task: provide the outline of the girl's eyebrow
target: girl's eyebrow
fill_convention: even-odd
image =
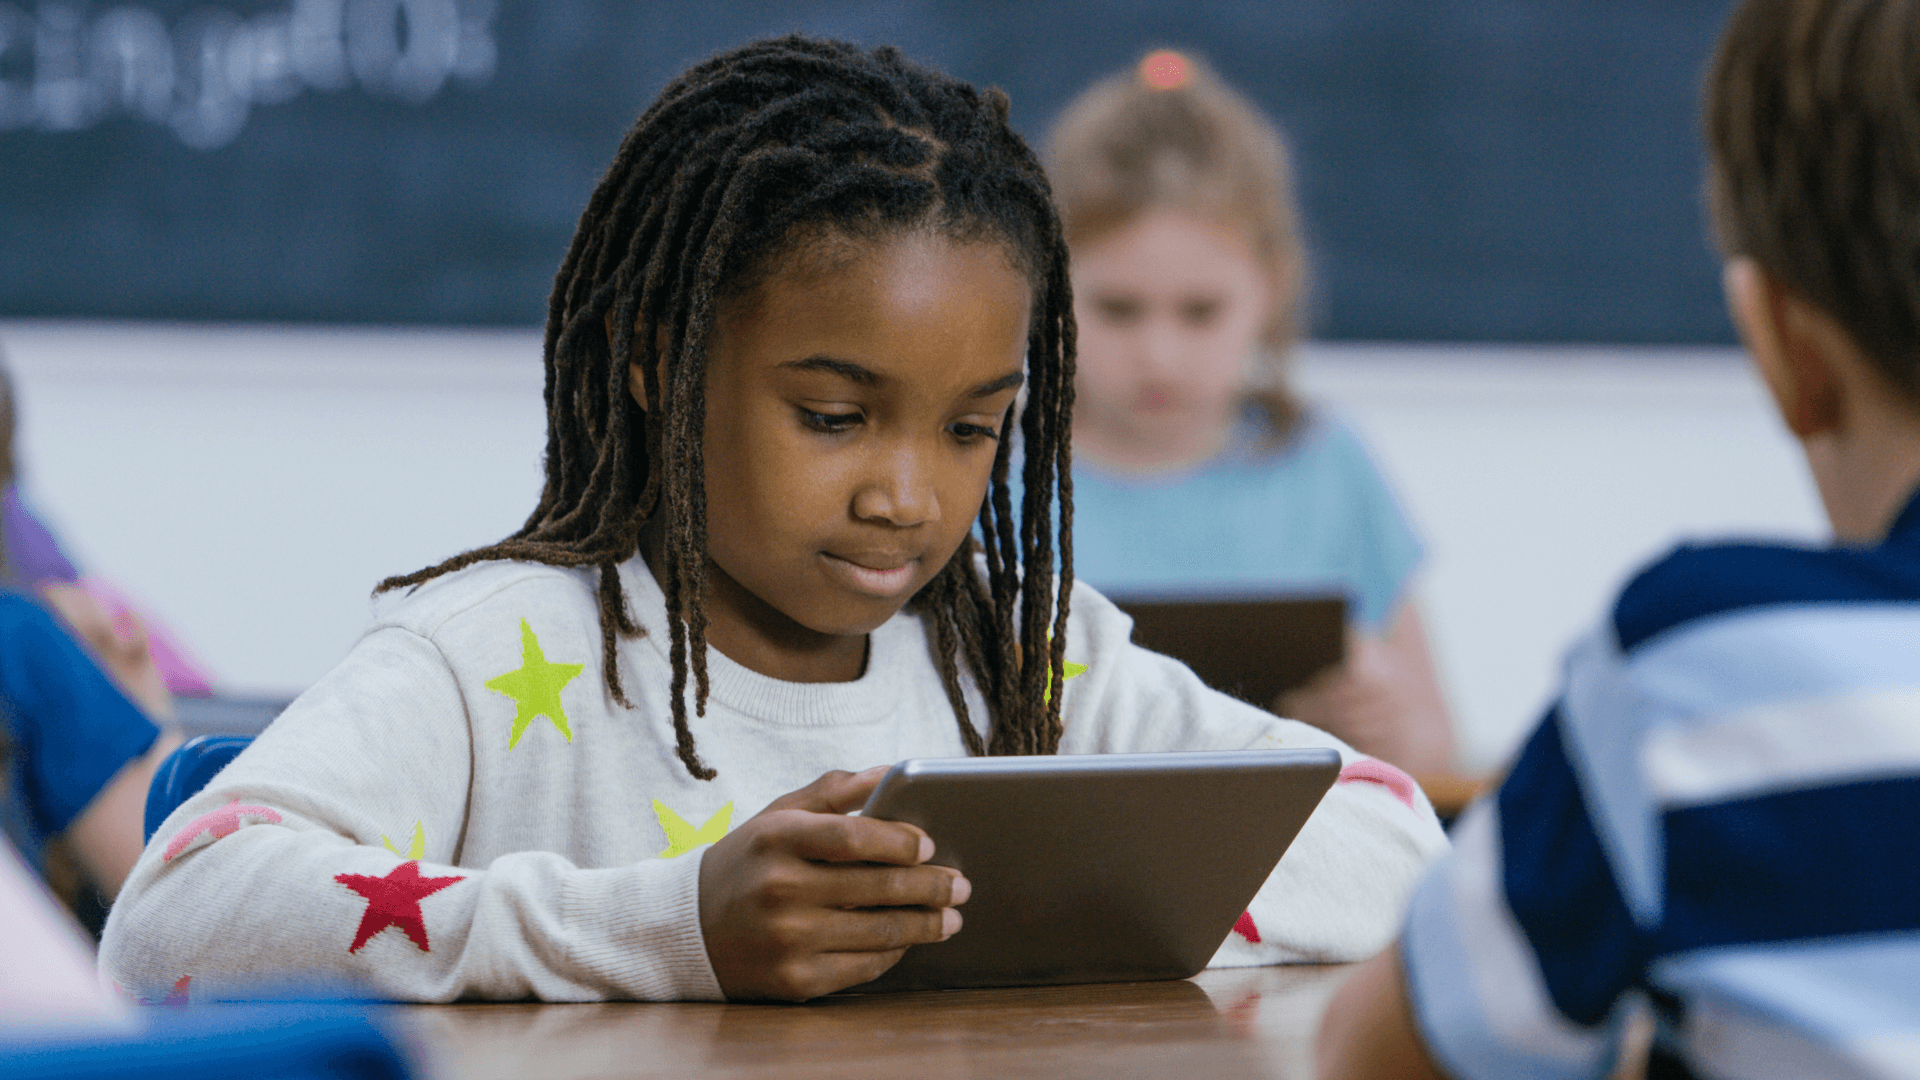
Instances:
[[[820,371],[838,375],[861,386],[875,386],[885,381],[881,375],[858,364],[821,355],[817,355],[783,363],[780,367],[806,371]]]
[[[1008,390],[1017,389],[1024,384],[1024,372],[1016,371],[982,384],[971,390],[968,395],[971,398],[984,398]]]
[[[885,377],[859,364],[822,355],[817,355],[782,363],[779,367],[803,371],[819,371],[837,375],[861,386],[876,386],[886,382]],[[967,392],[967,397],[977,399],[1021,387],[1026,379],[1023,372],[1016,371],[981,384]]]

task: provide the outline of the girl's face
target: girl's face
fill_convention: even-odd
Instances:
[[[857,678],[864,663],[865,635],[891,617],[948,562],[978,517],[1006,413],[1023,381],[1031,287],[1003,247],[916,233],[847,246],[837,260],[792,259],[749,295],[722,305],[709,348],[704,448],[710,581],[707,603],[710,642],[737,663],[792,682]]]
[[[1186,209],[1155,208],[1072,252],[1072,274],[1079,335],[1075,440],[1100,455],[1106,444],[1129,445],[1132,457],[1151,460],[1157,448],[1176,458],[1193,445],[1215,445],[1232,421],[1255,346],[1272,313],[1273,282],[1241,232]]]

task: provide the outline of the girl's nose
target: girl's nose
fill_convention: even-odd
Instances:
[[[1181,330],[1170,318],[1153,317],[1144,320],[1137,334],[1137,354],[1144,376],[1167,379],[1177,378],[1184,356]]]
[[[901,527],[925,525],[939,520],[940,510],[936,487],[927,454],[917,449],[897,447],[890,451],[882,451],[873,471],[855,492],[852,511],[860,519]]]

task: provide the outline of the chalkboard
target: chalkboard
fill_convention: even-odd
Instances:
[[[537,324],[553,274],[586,197],[626,128],[674,73],[715,50],[790,29],[900,46],[911,56],[1011,93],[1016,124],[1035,139],[1080,86],[1162,44],[1200,53],[1283,123],[1296,146],[1313,256],[1312,331],[1325,338],[1692,343],[1731,341],[1699,208],[1698,88],[1726,0],[1478,0],[1470,4],[1410,0],[1043,4],[1005,0],[594,3],[589,0],[140,0],[119,4],[0,2],[0,316],[470,324]]]

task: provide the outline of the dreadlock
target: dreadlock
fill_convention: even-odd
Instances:
[[[514,559],[596,570],[604,668],[612,698],[630,708],[616,665],[616,642],[638,634],[616,568],[637,552],[643,526],[658,513],[664,541],[658,567],[670,627],[671,705],[679,757],[694,777],[711,779],[689,728],[685,697],[690,674],[701,716],[709,693],[706,658],[705,361],[718,301],[743,293],[810,238],[834,231],[863,242],[926,227],[956,239],[1003,243],[1034,287],[1025,403],[1008,408],[1007,428],[1019,411],[1023,486],[1020,514],[1012,513],[1010,440],[1000,440],[977,530],[911,603],[928,621],[935,660],[969,753],[999,755],[1056,753],[1060,737],[1060,686],[1072,575],[1069,435],[1075,342],[1066,250],[1046,179],[1034,155],[1008,123],[1008,99],[912,64],[891,47],[867,51],[839,42],[792,36],[754,43],[710,59],[674,80],[632,128],[588,203],[551,293],[544,345],[548,426],[544,486],[538,506],[514,535],[418,572],[386,579],[378,590],[412,586],[485,560]],[[987,738],[980,736],[961,691],[963,661],[991,716]],[[628,391],[630,362],[641,374],[648,411]]]

